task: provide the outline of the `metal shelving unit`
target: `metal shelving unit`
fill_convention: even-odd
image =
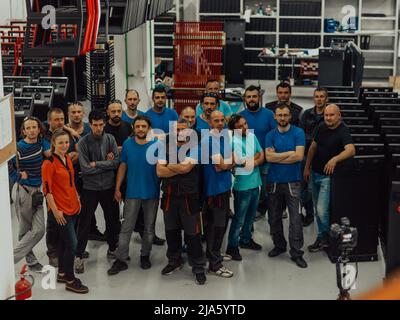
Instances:
[[[173,35],[175,22],[177,21],[177,14],[175,8],[166,13],[154,19],[154,43],[155,57],[160,57],[164,61],[173,61],[174,52],[173,41]]]
[[[276,14],[272,16],[261,15],[253,13],[250,17],[250,23],[246,23],[246,43],[245,47],[246,57],[245,65],[246,79],[261,79],[280,80],[280,68],[289,68],[284,64],[280,63],[278,59],[271,59],[270,63],[264,63],[256,59],[256,52],[273,45],[277,48],[283,49],[285,42],[294,39],[309,39],[314,46],[307,48],[298,48],[294,45],[289,44],[289,48],[304,49],[310,49],[329,46],[332,38],[352,38],[360,46],[364,36],[370,36],[370,49],[362,49],[366,59],[364,72],[366,81],[372,80],[376,81],[377,77],[387,82],[389,75],[395,75],[397,70],[397,59],[399,32],[395,31],[399,29],[399,6],[400,0],[381,0],[379,6],[375,0],[338,0],[334,1],[320,0],[314,0],[321,4],[320,14],[299,16],[289,15],[281,15],[281,5],[284,0],[268,1],[240,0],[228,0],[231,1],[240,2],[240,11],[234,12],[198,12],[201,21],[205,21],[210,16],[210,20],[236,18],[242,17],[247,6],[252,7],[257,3],[269,4],[276,7]],[[324,18],[333,18],[340,21],[345,16],[341,12],[341,8],[346,5],[354,6],[358,20],[358,30],[354,32],[338,32],[330,33],[324,32]],[[319,31],[302,32],[295,29],[291,32],[286,30],[282,32],[281,23],[291,20],[298,21],[315,21],[313,25],[320,24]],[[386,16],[362,16],[363,13],[379,13],[386,14]],[[301,66],[295,63],[295,68]],[[198,0],[200,5],[203,0]]]

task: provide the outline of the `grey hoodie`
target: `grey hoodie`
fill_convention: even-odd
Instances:
[[[96,137],[91,133],[82,138],[78,143],[79,161],[82,173],[83,188],[88,190],[99,191],[111,189],[115,184],[115,171],[118,167],[119,163],[119,153],[115,139],[112,135],[105,133],[99,138]],[[114,160],[106,160],[107,156],[111,151],[114,155]],[[96,165],[93,169],[90,165],[90,162],[96,162]]]

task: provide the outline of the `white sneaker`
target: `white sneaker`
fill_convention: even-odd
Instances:
[[[221,252],[221,255],[223,259],[223,261],[230,261],[232,260],[232,256],[228,254]]]
[[[225,267],[222,267],[216,271],[213,271],[209,269],[209,273],[210,273],[217,276],[225,278],[231,278],[233,276],[233,272]]]

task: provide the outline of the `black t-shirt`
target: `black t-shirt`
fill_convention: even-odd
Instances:
[[[351,135],[349,130],[347,126],[342,123],[335,129],[329,129],[325,123],[321,123],[317,128],[314,136],[314,140],[317,144],[317,149],[311,164],[312,170],[320,174],[324,175],[324,168],[328,161],[333,157],[339,154],[343,151],[345,146],[353,143]],[[340,164],[343,165],[350,162],[352,160],[348,159]]]
[[[118,147],[122,146],[125,141],[132,133],[132,129],[131,125],[127,122],[121,120],[121,122],[119,126],[114,126],[110,125],[107,121],[107,123],[105,127],[105,132],[114,136],[115,139]]]

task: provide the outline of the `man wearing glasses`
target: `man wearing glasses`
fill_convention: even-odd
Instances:
[[[278,127],[270,131],[266,136],[265,147],[266,159],[271,165],[268,174],[268,179],[267,190],[269,197],[268,218],[274,247],[268,254],[269,257],[275,257],[285,252],[287,244],[284,234],[282,220],[282,209],[284,202],[287,206],[289,211],[289,239],[291,259],[301,268],[306,268],[307,264],[303,258],[303,253],[302,248],[304,243],[303,236],[303,228],[300,209],[301,181],[302,180],[301,163],[304,157],[305,139],[305,135],[303,130],[295,126],[290,124],[291,116],[291,111],[285,103],[280,103],[275,110],[275,118],[278,123]]]

